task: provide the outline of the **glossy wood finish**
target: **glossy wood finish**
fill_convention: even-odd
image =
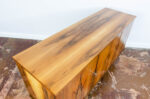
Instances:
[[[43,86],[46,90],[46,94],[49,93],[48,97],[54,97],[52,98],[62,99],[62,97],[65,99],[80,99],[85,97],[91,89],[99,80],[105,72],[114,61],[117,57],[124,47],[125,42],[127,38],[131,25],[130,25],[135,17],[121,12],[116,11],[111,9],[106,8],[88,17],[56,34],[41,42],[14,56],[14,60],[19,64],[21,64],[17,67],[22,68],[21,72],[24,72],[25,76],[28,81],[24,81],[28,83],[32,90],[31,95],[39,99],[45,98],[45,91],[43,91]],[[40,94],[37,96],[37,90],[39,90]],[[38,89],[32,84],[35,83]]]

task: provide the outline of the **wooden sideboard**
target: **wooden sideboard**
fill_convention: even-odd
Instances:
[[[122,50],[124,49],[126,40],[127,40],[129,33],[131,27],[135,16],[124,13],[107,8],[105,8],[88,17],[53,35],[46,39],[23,51],[14,56],[13,57],[18,67],[26,85],[29,92],[32,98],[39,99],[82,99],[87,96],[90,91],[97,83],[104,74],[119,55]]]

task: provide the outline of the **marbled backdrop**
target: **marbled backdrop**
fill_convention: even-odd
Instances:
[[[126,48],[121,54],[114,64],[113,64],[109,70],[99,82],[92,90],[88,97],[90,99],[150,99],[150,50],[142,49],[136,49]],[[16,66],[14,61],[12,60],[12,56],[21,51],[38,42],[39,41],[31,40],[16,39],[10,38],[0,38],[0,99],[30,99],[29,95],[26,89],[23,81]]]

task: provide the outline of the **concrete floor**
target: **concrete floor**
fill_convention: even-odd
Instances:
[[[142,49],[136,49],[126,48],[121,54],[114,64],[113,64],[109,70],[94,88],[93,88],[88,97],[90,99],[150,99],[150,50]],[[30,99],[30,97],[26,89],[23,81],[16,66],[14,61],[12,60],[12,56],[21,51],[37,43],[39,41],[32,40],[28,40],[9,38],[0,38],[0,99]]]

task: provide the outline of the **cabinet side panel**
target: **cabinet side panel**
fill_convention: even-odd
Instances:
[[[17,65],[21,75],[25,84],[31,98],[32,97],[34,99],[36,98],[35,94],[28,80],[24,71],[24,70],[21,65],[16,62]]]
[[[129,34],[131,30],[131,28],[133,24],[133,22],[129,24],[123,31],[123,33],[121,37],[121,40],[125,45],[128,38]]]
[[[54,97],[48,89],[43,86],[42,85],[39,81],[37,81],[30,73],[29,74],[27,70],[26,72],[26,70],[22,68],[22,66],[17,63],[17,65],[24,81],[30,95],[33,99],[54,99]]]
[[[24,71],[29,82],[33,91],[34,92],[37,99],[44,99],[44,93],[42,89],[42,85],[31,75],[25,70]]]

